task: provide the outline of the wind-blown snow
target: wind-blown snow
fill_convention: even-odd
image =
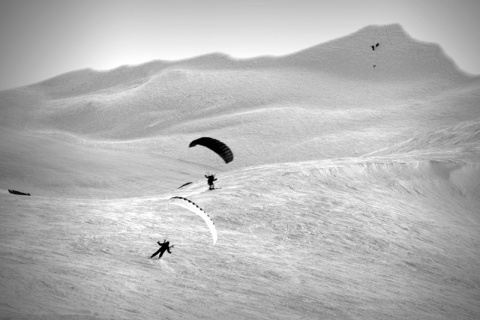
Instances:
[[[414,40],[397,25],[368,27],[345,37],[288,56],[235,60],[219,53],[175,62],[159,61],[102,72],[81,69],[31,86],[0,92],[0,316],[7,319],[470,319],[480,318],[480,79],[462,73],[437,45]],[[202,207],[214,222],[219,236],[216,245],[211,245],[211,235],[202,219],[182,208],[167,205],[172,196],[187,197]],[[212,136],[230,145],[236,160],[228,164],[204,147],[187,148],[190,141],[202,136]],[[166,237],[176,246],[160,260],[147,259]],[[217,172],[217,190],[208,192],[204,173]],[[8,194],[7,188],[32,193],[31,198]]]

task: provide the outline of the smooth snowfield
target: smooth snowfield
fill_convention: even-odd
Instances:
[[[287,56],[236,60],[217,54],[175,62],[155,61],[145,65],[119,68],[108,72],[86,70],[70,73],[27,87],[0,92],[0,319],[480,319],[480,78],[462,74],[437,45],[415,41],[397,25],[367,27],[349,36]],[[220,157],[203,147],[188,148],[189,141],[206,135],[226,142],[235,154],[234,161],[226,165]],[[167,201],[173,196],[186,197],[200,206],[214,222],[219,238],[214,246],[208,227],[200,217]],[[165,237],[176,246],[159,260],[147,259]],[[217,173],[216,190],[207,192],[205,172]],[[31,197],[8,194],[7,188],[32,193]]]

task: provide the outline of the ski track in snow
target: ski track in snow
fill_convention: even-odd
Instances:
[[[66,74],[32,86],[0,92],[0,319],[457,319],[480,319],[480,80],[461,74],[437,46],[413,40],[397,25],[366,27],[357,33],[286,57],[234,60],[216,54],[174,63],[155,62],[138,67],[123,67],[108,72],[80,71]],[[228,165],[205,147],[188,148],[188,142],[201,136],[212,136],[229,144],[236,158]],[[219,240],[213,246],[209,231],[202,218],[181,207],[169,205],[168,198],[184,196],[199,205],[215,223]],[[165,237],[176,246],[160,259],[147,259]],[[218,189],[210,192],[203,176],[206,171],[216,173]],[[7,188],[32,193],[31,197],[8,194]],[[381,42],[374,52],[369,46]]]

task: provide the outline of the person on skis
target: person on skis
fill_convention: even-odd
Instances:
[[[171,246],[169,246],[169,241],[165,241],[167,240],[165,238],[163,243],[160,243],[158,240],[157,242],[160,247],[156,252],[151,255],[150,259],[159,254],[158,260],[159,259],[161,258],[165,251],[169,251],[168,252],[170,255],[171,253],[170,249],[174,247],[173,245]]]
[[[209,190],[213,190],[215,189],[214,182],[215,181],[217,180],[213,174],[210,174],[206,173],[208,174],[204,176],[207,178],[207,182],[209,186]]]

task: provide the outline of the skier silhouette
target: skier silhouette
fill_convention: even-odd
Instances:
[[[171,246],[169,246],[169,241],[165,241],[167,240],[165,238],[163,243],[160,243],[158,240],[157,242],[160,247],[154,254],[152,254],[150,258],[152,258],[156,255],[159,254],[158,260],[159,259],[160,259],[166,250],[170,255],[171,253],[170,249],[174,247],[173,245]]]
[[[209,190],[213,190],[215,189],[214,185],[214,181],[216,181],[217,180],[213,174],[211,175],[207,173],[207,175],[205,175],[205,178],[207,178],[207,181],[209,186]]]

